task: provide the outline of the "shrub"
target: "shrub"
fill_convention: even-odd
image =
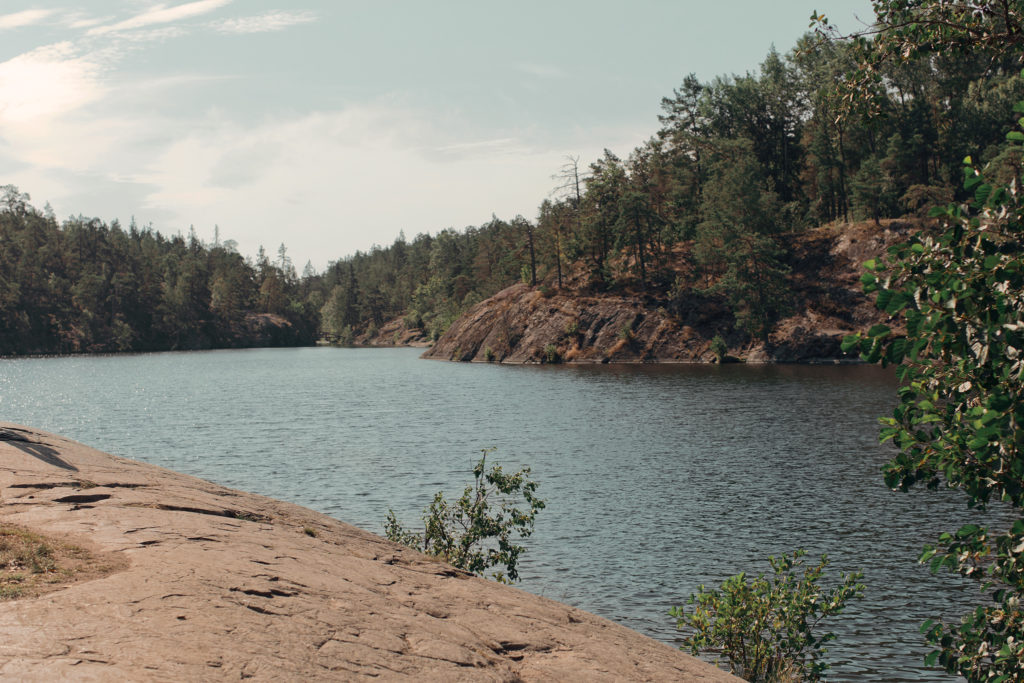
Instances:
[[[484,357],[487,362],[493,362],[495,358],[494,350],[488,346],[484,350]]]
[[[332,340],[332,345],[347,347],[353,345],[355,336],[351,327],[347,325],[341,328]]]
[[[728,347],[724,339],[720,334],[716,334],[710,344],[710,349],[715,356],[718,363],[722,363],[728,352]]]
[[[486,458],[495,448],[482,449],[482,456],[473,469],[475,484],[466,487],[461,497],[451,504],[440,491],[423,514],[424,532],[410,532],[397,521],[393,511],[389,510],[385,530],[388,539],[442,559],[454,566],[483,576],[489,568],[503,566],[505,571],[493,571],[492,575],[498,582],[509,583],[519,579],[517,561],[526,549],[514,541],[532,535],[536,514],[546,506],[535,494],[538,485],[529,478],[529,467],[507,475],[499,464],[486,471]]]
[[[422,316],[419,312],[412,310],[403,319],[403,323],[406,329],[423,329],[424,325],[424,321]]]
[[[694,606],[690,613],[682,606],[672,608],[669,614],[677,619],[677,627],[694,631],[682,641],[694,656],[701,652],[714,652],[727,658],[731,673],[750,681],[818,680],[829,665],[822,660],[823,645],[836,637],[831,632],[818,636],[812,632],[822,618],[840,613],[849,599],[862,597],[863,585],[857,582],[863,577],[860,573],[845,575],[840,585],[824,591],[817,583],[829,561],[823,554],[819,564],[805,568],[802,559],[806,553],[799,549],[790,556],[768,558],[775,576],[759,575],[749,583],[744,573],[726,579],[720,589],[708,590],[701,586],[699,592],[690,596],[687,604]]]
[[[862,280],[866,292],[877,292],[876,306],[905,322],[905,336],[882,324],[844,340],[843,350],[860,352],[862,360],[896,366],[899,402],[880,433],[881,440],[893,442],[899,451],[883,470],[887,486],[905,491],[919,484],[963,490],[968,507],[981,511],[1000,500],[1019,515],[1024,508],[1024,323],[1024,198],[1018,180],[1001,187],[967,160],[965,186],[974,195],[973,206],[953,205],[933,212],[945,225],[941,235],[916,235],[909,243],[892,247],[886,259],[867,262]],[[1005,528],[969,524],[940,536],[936,546],[926,547],[920,559],[934,571],[949,570],[978,582],[989,598],[957,623],[929,620],[922,628],[928,642],[937,647],[924,661],[971,680],[1024,680],[1024,519]],[[1011,149],[1024,141],[1024,129],[1008,133]],[[1024,115],[1024,101],[1014,111]]]
[[[544,349],[544,362],[550,364],[555,364],[560,362],[561,358],[558,348],[555,344],[547,344]]]

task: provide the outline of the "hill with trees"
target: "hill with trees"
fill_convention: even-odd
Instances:
[[[949,51],[878,62],[868,79],[857,75],[870,39],[825,40],[812,31],[785,55],[772,49],[756,71],[702,82],[690,74],[661,103],[658,130],[624,158],[608,150],[589,165],[572,156],[554,173],[552,194],[540,201],[535,218],[492,219],[480,225],[405,238],[333,261],[322,274],[308,267],[298,276],[283,244],[275,257],[242,258],[230,240],[206,244],[193,235],[167,237],[149,229],[75,216],[59,223],[50,211],[35,209],[19,188],[5,186],[0,203],[0,354],[152,350],[312,343],[319,337],[339,344],[434,342],[468,310],[515,284],[589,305],[628,299],[673,327],[690,327],[707,350],[716,334],[735,350],[777,345],[780,328],[822,325],[821,312],[860,304],[844,299],[849,271],[828,266],[834,250],[859,238],[885,247],[887,219],[923,217],[930,206],[967,198],[960,184],[962,158],[990,164],[997,179],[1019,173],[1021,156],[998,145],[1013,125],[1012,104],[1024,96],[1024,87],[1014,55],[987,51]],[[537,340],[542,351],[553,343],[563,360],[572,347],[557,339]]]

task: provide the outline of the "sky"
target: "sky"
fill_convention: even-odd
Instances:
[[[299,270],[308,261],[320,272],[331,261],[406,237],[521,215],[531,219],[557,183],[552,178],[570,155],[590,164],[607,148],[623,157],[657,131],[660,102],[691,72],[705,82],[719,75],[753,73],[773,46],[785,54],[807,29],[812,11],[822,12],[846,32],[860,29],[873,18],[870,0],[629,0],[524,0],[497,2],[486,0],[196,0],[185,2],[138,0],[0,0],[0,185],[15,184],[40,209],[48,202],[59,219],[80,215],[153,227],[166,235],[196,233],[205,241],[234,239],[242,255],[253,256],[261,245],[273,256],[282,242]]]

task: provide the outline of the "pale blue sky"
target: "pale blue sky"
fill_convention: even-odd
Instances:
[[[483,1],[208,0],[156,3],[148,0],[2,1],[0,5],[0,184],[16,184],[40,206],[49,200],[60,219],[73,214],[149,224],[169,235],[193,226],[208,241],[215,224],[249,256],[262,244],[273,254],[283,241],[299,268],[309,259],[320,270],[330,261],[376,244],[387,245],[404,229],[407,236],[522,214],[532,219],[566,154],[593,161],[606,146],[623,156],[658,129],[659,102],[692,71],[702,79],[755,70],[773,44],[785,53],[808,27],[811,10],[823,11],[844,29],[855,30],[873,17],[869,0],[725,0],[715,3],[680,0],[487,2]]]

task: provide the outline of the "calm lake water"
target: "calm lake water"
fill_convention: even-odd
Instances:
[[[833,680],[950,680],[920,663],[927,650],[917,629],[927,617],[958,615],[983,598],[974,587],[947,575],[935,577],[915,562],[922,545],[970,520],[962,498],[954,492],[891,493],[878,474],[888,452],[877,444],[877,417],[891,412],[896,384],[890,372],[863,366],[506,366],[453,364],[418,359],[419,350],[307,348],[0,360],[0,418],[54,431],[106,451],[307,506],[379,534],[390,506],[408,526],[439,489],[455,497],[468,482],[481,448],[497,446],[493,461],[512,467],[530,465],[547,504],[521,564],[522,588],[592,611],[668,643],[679,644],[674,622],[666,613],[702,584],[718,584],[730,574],[768,570],[766,558],[800,548],[831,555],[833,573],[863,570],[867,597],[832,622],[840,638],[829,648]]]

